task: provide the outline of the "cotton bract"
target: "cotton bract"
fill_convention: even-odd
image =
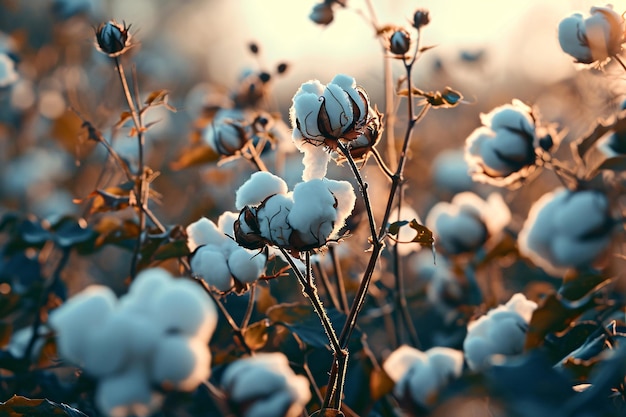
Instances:
[[[286,356],[281,353],[259,353],[254,356],[237,360],[226,368],[221,380],[221,384],[229,399],[235,406],[237,415],[244,417],[295,417],[301,415],[311,396],[309,388],[309,383],[306,377],[295,374],[290,367]]]
[[[151,385],[156,384],[165,389],[191,391],[209,377],[211,355],[207,345],[217,325],[217,309],[212,301],[195,282],[184,279],[176,279],[163,269],[149,269],[138,274],[126,295],[118,299],[108,287],[92,286],[72,298],[51,313],[50,325],[56,332],[59,355],[65,360],[81,367],[89,374],[98,379],[98,386],[96,390],[96,403],[103,413],[113,416],[147,415],[160,403],[161,395],[152,392]]]
[[[466,359],[469,367],[474,370],[483,369],[491,364],[491,360],[494,355],[515,356],[523,352],[527,328],[533,313],[537,306],[535,302],[528,300],[522,293],[517,293],[505,304],[491,310],[486,314],[468,324],[468,332],[463,344]]]
[[[255,282],[264,272],[266,261],[266,255],[239,246],[230,236],[234,236],[233,224],[237,218],[237,213],[225,212],[218,220],[218,225],[206,218],[200,219],[187,227],[188,243],[189,250],[193,252],[190,264],[192,272],[200,276],[213,288],[221,292],[226,292],[235,287],[240,290],[246,289],[248,284]]]
[[[499,234],[510,221],[510,211],[499,194],[493,193],[485,201],[472,192],[463,192],[455,196],[450,202],[439,202],[431,209],[426,219],[426,225],[436,236],[436,243],[446,254],[455,255],[470,252],[477,250],[492,236]]]
[[[590,16],[586,17],[578,12],[562,20],[558,27],[558,37],[560,45],[563,51],[575,58],[577,62],[588,64],[598,61],[602,61],[621,52],[621,45],[623,41],[624,25],[624,19],[609,6],[605,7],[591,7]]]
[[[473,131],[466,140],[465,155],[471,174],[476,180],[497,185],[509,185],[522,178],[526,177],[534,167],[536,157],[535,150],[538,145],[535,122],[530,107],[515,99],[512,104],[504,105],[496,108],[487,114],[481,114],[482,126]]]
[[[579,268],[591,265],[607,248],[610,243],[614,224],[610,214],[609,202],[606,196],[600,192],[591,190],[575,191],[560,189],[543,196],[532,206],[528,218],[519,234],[518,240],[520,252],[551,275],[562,275],[569,268]]]
[[[452,379],[461,375],[463,364],[463,352],[454,349],[442,347],[435,347],[424,352],[408,346],[404,345],[394,351],[383,363],[383,368],[388,376],[395,382],[394,393],[401,401],[411,404],[428,405],[432,400],[434,395]]]

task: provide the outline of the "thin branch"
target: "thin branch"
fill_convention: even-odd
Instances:
[[[339,301],[341,308],[337,309],[347,314],[349,310],[348,302],[343,274],[336,251],[334,246],[330,245],[329,248],[329,253],[333,262],[333,266],[335,271],[336,282],[339,294]]]
[[[248,305],[240,326],[241,329],[246,329],[250,321],[253,311],[255,303],[256,283],[252,283],[250,288],[249,295]]]

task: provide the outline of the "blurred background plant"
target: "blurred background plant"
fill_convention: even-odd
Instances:
[[[626,4],[614,3],[613,11],[587,1],[529,2],[514,7],[502,2],[422,2],[416,12],[411,1],[241,1],[4,0],[0,4],[0,410],[10,415],[25,407],[33,415],[267,415],[308,415],[325,406],[327,415],[434,415],[619,416],[625,412],[626,336],[624,258],[625,83],[620,57]],[[348,155],[324,139],[334,152],[325,155],[326,184],[350,181],[358,197],[351,215],[331,239],[284,247],[266,238],[237,246],[234,219],[251,225],[261,209],[248,201],[239,215],[235,192],[257,171],[271,171],[285,183],[270,187],[275,197],[296,189],[312,157],[303,159],[292,139],[289,115],[292,97],[307,79],[331,80],[337,74],[349,74],[366,91],[368,130],[348,142],[360,173],[353,176]],[[203,320],[219,319],[206,356],[206,341],[162,343],[159,355],[178,356],[182,362],[162,361],[158,377],[136,364],[158,362],[150,347],[115,369],[120,387],[140,381],[136,391],[115,391],[108,382],[107,402],[102,399],[106,379],[57,345],[71,325],[54,325],[54,314],[73,304],[65,302],[93,283],[109,287],[122,303],[141,282],[133,279],[153,266],[197,281],[198,298],[217,305]],[[163,340],[184,340],[176,324],[163,327]],[[150,318],[163,315],[163,304],[145,306]],[[243,376],[247,372],[268,383],[259,389]],[[458,357],[466,344],[472,345],[461,371]],[[188,305],[183,295],[172,298],[171,307]],[[390,179],[397,189],[388,203]],[[123,325],[110,333],[125,338]],[[327,202],[339,195],[329,187]],[[598,41],[596,28],[609,34]],[[372,214],[362,197],[370,195]]]

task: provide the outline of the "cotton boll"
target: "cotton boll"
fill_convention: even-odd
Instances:
[[[240,359],[229,365],[223,373],[221,383],[231,400],[242,408],[244,417],[260,417],[280,415],[287,410],[286,416],[293,417],[300,415],[311,396],[308,381],[304,376],[296,375],[289,366],[286,356],[281,353],[262,353],[248,358]]]
[[[514,130],[534,133],[534,122],[530,116],[532,109],[518,100],[514,100],[513,105],[507,104],[494,109],[486,116],[480,118],[484,125],[489,125],[494,130],[506,129],[516,131]]]
[[[584,36],[583,14],[576,13],[571,16],[562,20],[559,24],[558,29],[558,39],[562,50],[566,53],[576,58],[580,62],[591,62],[592,60],[591,52],[588,46],[580,42],[580,38],[578,35],[581,31]],[[576,36],[572,36],[572,34],[576,34]]]
[[[131,355],[136,358],[143,358],[150,357],[156,348],[158,342],[163,335],[161,326],[150,317],[133,314],[126,314],[125,317],[128,323],[130,329],[129,334],[128,347]]]
[[[214,331],[217,320],[217,311],[211,299],[205,294],[200,286],[181,277],[158,294],[153,303],[154,320],[168,333],[175,332],[191,337],[202,334],[205,338]]]
[[[190,252],[194,252],[199,246],[210,244],[221,245],[227,238],[221,230],[210,220],[204,217],[186,227],[186,231],[188,236],[188,240],[187,244]]]
[[[275,194],[286,194],[288,190],[286,182],[281,178],[268,172],[260,171],[262,172],[256,172],[236,191],[236,208],[240,210],[249,205],[251,206],[258,205],[268,197]]]
[[[96,390],[95,400],[98,407],[103,413],[112,417],[125,417],[131,415],[139,417],[147,416],[160,404],[161,400],[160,396],[153,394],[151,390],[149,381],[145,371],[142,366],[136,364],[132,367],[127,369],[122,373],[119,373],[100,380]]]
[[[199,340],[193,339],[178,335],[172,335],[161,340],[158,346],[152,362],[152,380],[167,389],[174,389],[182,391],[191,391],[197,387],[200,383],[208,378],[210,374],[210,354],[207,346]]]
[[[463,345],[466,360],[470,369],[475,370],[479,370],[485,368],[489,363],[488,361],[494,351],[496,350],[494,344],[490,341],[482,337],[473,337],[471,338],[466,338]]]
[[[57,333],[57,347],[61,357],[77,364],[84,362],[87,347],[86,340],[93,332],[97,332],[99,328],[113,311],[117,300],[116,296],[110,288],[102,286],[91,286],[80,293],[71,298],[64,304],[51,313],[49,324]]]
[[[222,252],[211,246],[205,246],[198,249],[191,259],[190,265],[193,273],[199,275],[212,287],[222,292],[230,290],[234,284],[230,270]]]
[[[428,356],[423,352],[407,345],[403,345],[393,351],[383,363],[382,367],[386,374],[396,383],[406,374],[411,367],[417,363],[424,363],[428,361]]]
[[[290,195],[277,194],[266,200],[264,205],[257,210],[257,218],[261,236],[276,245],[281,247],[285,247],[289,246],[289,241],[292,231],[288,218],[290,212],[293,206],[294,202]]]
[[[266,260],[265,255],[242,248],[239,248],[232,252],[228,259],[228,266],[232,275],[238,280],[243,283],[253,283],[258,279],[264,269]]]
[[[428,404],[431,397],[436,393],[439,388],[439,382],[437,379],[437,373],[429,363],[417,365],[411,368],[407,376],[408,386],[410,391],[409,393],[413,400],[422,404]],[[402,394],[395,390],[393,391],[397,395]]]

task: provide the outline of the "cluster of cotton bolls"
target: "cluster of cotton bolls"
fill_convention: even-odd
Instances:
[[[189,280],[173,278],[166,270],[156,268],[140,272],[132,283],[127,294],[118,299],[110,288],[102,286],[90,286],[51,313],[50,325],[56,332],[58,350],[62,358],[81,367],[90,375],[98,379],[96,394],[96,404],[105,414],[113,416],[146,415],[160,403],[161,397],[152,391],[151,385],[156,384],[165,389],[191,391],[209,377],[211,357],[208,344],[217,324],[217,311],[213,302],[195,282]]]
[[[426,219],[426,226],[435,234],[438,247],[448,255],[455,255],[475,251],[485,244],[489,238],[500,233],[510,221],[510,211],[500,194],[494,193],[490,194],[486,200],[471,192],[464,192],[456,195],[450,202],[440,202],[433,206]]]
[[[395,384],[394,389],[394,395],[409,406],[414,405],[426,406],[430,403],[434,395],[451,380],[461,375],[463,367],[463,352],[454,349],[443,347],[434,347],[424,352],[408,346],[404,345],[393,351],[383,364],[383,369]]]
[[[277,352],[275,353],[259,353],[254,356],[238,360],[228,366],[224,372],[221,381],[221,385],[226,393],[238,416],[247,417],[265,417],[270,416],[293,417],[302,415],[304,408],[311,397],[307,377],[296,375],[290,367],[287,358],[284,354]]]
[[[522,254],[529,257],[535,264],[543,268],[546,272],[556,275],[561,275],[569,268],[581,268],[592,264],[610,245],[615,222],[611,217],[609,200],[602,192],[591,190],[572,191],[565,189],[558,189],[543,196],[532,206],[528,218],[519,234],[519,249]]]
[[[193,253],[190,264],[192,272],[202,277],[210,286],[219,291],[226,292],[234,288],[244,288],[255,281],[263,274],[266,263],[266,255],[258,251],[254,251],[241,247],[231,238],[234,234],[233,224],[238,217],[237,213],[226,212],[219,217],[217,225],[207,218],[203,218],[189,225],[186,229],[188,237],[188,248]]]
[[[515,293],[506,304],[498,306],[476,320],[469,323],[467,335],[464,341],[463,346],[467,363],[470,369],[479,370],[489,366],[494,355],[512,356],[522,354],[525,342],[526,330],[537,304],[529,300],[521,293]]]
[[[292,192],[288,192],[288,187],[284,179],[267,172],[256,172],[236,192],[236,205],[241,211],[235,225],[235,238],[240,245],[252,249],[263,247],[267,244],[290,250],[301,251],[309,250],[323,246],[330,240],[339,238],[338,234],[354,206],[356,199],[352,185],[346,181],[337,181],[324,178],[311,180],[298,183]]]

